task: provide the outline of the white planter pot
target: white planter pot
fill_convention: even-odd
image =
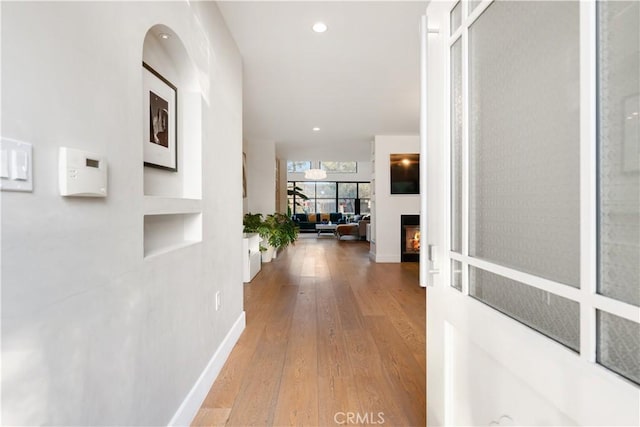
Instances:
[[[267,246],[266,250],[262,252],[261,251],[262,261],[264,263],[271,262],[271,261],[274,257],[274,248],[270,246]]]

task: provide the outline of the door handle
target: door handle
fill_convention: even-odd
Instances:
[[[431,267],[428,271],[429,274],[439,274],[440,272],[439,265],[436,254],[437,253],[435,249],[437,245],[429,244],[427,246],[427,256],[430,263],[430,267]]]

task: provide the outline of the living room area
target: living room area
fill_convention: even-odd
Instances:
[[[400,263],[407,249],[401,217],[408,215],[417,216],[420,212],[420,189],[408,183],[412,180],[404,178],[404,188],[392,182],[395,169],[414,169],[413,175],[419,174],[419,137],[415,135],[375,135],[368,144],[364,144],[357,150],[347,150],[339,154],[331,150],[309,149],[291,149],[273,141],[245,139],[243,148],[245,191],[243,202],[243,213],[268,215],[275,212],[286,215],[292,219],[299,230],[299,235],[320,238],[334,237],[341,241],[359,240],[368,244],[370,260],[380,263]]]
[[[354,239],[370,241],[370,233],[367,234],[370,222],[371,202],[370,162],[344,161],[287,161],[287,212],[302,233],[315,233],[319,236],[324,235],[332,235],[339,239]]]

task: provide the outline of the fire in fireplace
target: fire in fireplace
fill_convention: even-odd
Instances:
[[[401,262],[419,262],[420,244],[420,215],[401,215]]]
[[[412,253],[414,252],[419,253],[420,249],[420,234],[419,227],[407,226],[405,230],[407,234],[406,237],[406,243],[405,252]]]

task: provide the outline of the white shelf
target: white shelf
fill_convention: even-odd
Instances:
[[[198,199],[172,198],[153,196],[144,196],[144,215],[162,215],[179,214],[200,213],[202,210],[202,201]]]
[[[192,213],[177,213],[173,212],[169,214],[156,213],[144,215],[144,258],[155,256],[179,249],[202,241],[202,215],[200,212]]]
[[[143,181],[143,255],[145,260],[173,252],[202,242],[202,223],[203,219],[202,182],[203,100],[201,91],[195,88],[199,77],[197,68],[189,61],[184,61],[189,55],[180,41],[167,44],[162,42],[156,37],[146,37],[143,46],[143,61],[167,78],[178,88],[177,109],[180,113],[176,122],[177,154],[176,171],[170,171],[141,165]],[[141,151],[143,146],[140,141]]]
[[[158,256],[167,253],[200,243],[200,241],[184,241],[180,242],[174,243],[173,244],[153,249],[150,249],[147,253],[145,250],[145,256],[143,257],[147,260]]]

